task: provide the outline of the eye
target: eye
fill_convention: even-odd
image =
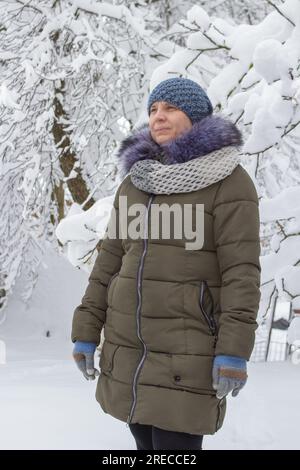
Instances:
[[[167,105],[166,108],[175,109],[177,109],[175,107],[171,105]],[[150,114],[151,112],[156,110],[156,108],[151,108],[150,110]]]

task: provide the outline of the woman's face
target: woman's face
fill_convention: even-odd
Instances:
[[[153,103],[150,109],[149,124],[150,132],[153,140],[159,144],[161,144],[173,139],[192,127],[192,123],[188,116],[182,111],[170,103],[163,101],[158,101]]]

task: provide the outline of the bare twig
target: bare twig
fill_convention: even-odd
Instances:
[[[294,22],[289,18],[286,16],[285,15],[274,3],[269,0],[267,0],[267,4],[268,3],[282,16],[295,27],[296,26]]]

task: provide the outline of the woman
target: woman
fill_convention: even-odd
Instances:
[[[247,364],[253,348],[260,295],[260,252],[258,198],[254,184],[239,162],[239,152],[242,141],[240,132],[234,124],[224,118],[212,115],[212,106],[206,92],[191,79],[173,78],[160,82],[150,94],[147,105],[149,122],[136,130],[121,143],[118,154],[124,178],[117,191],[114,203],[114,220],[119,228],[115,237],[104,236],[85,295],[74,313],[72,339],[75,343],[74,358],[86,378],[96,378],[93,356],[103,327],[105,337],[100,358],[101,373],[98,381],[96,398],[105,412],[127,423],[136,441],[137,449],[201,449],[203,435],[215,433],[223,425],[227,395],[236,396],[247,381]],[[199,206],[205,209],[200,223],[196,227],[195,234],[203,233],[202,246],[188,244],[188,221],[184,220],[184,233],[177,237],[175,231],[183,226],[180,218],[188,207],[195,220]],[[165,237],[160,227],[153,236],[152,229],[158,225],[152,211],[154,204],[158,209],[176,207],[173,223],[164,213],[163,224],[169,222],[169,236]],[[123,229],[137,227],[130,209],[137,203],[146,208],[143,214],[143,236],[137,237],[129,230],[124,237]],[[128,214],[124,212],[122,195],[126,199]]]

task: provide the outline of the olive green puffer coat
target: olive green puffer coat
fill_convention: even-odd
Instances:
[[[118,220],[119,196],[127,196],[128,207],[137,203],[146,204],[149,238],[144,239],[116,238],[104,237],[84,297],[74,313],[71,340],[91,341],[99,344],[101,331],[104,327],[104,341],[100,357],[101,374],[98,380],[96,397],[104,412],[127,423],[151,424],[166,430],[200,434],[213,434],[223,425],[227,399],[218,400],[212,385],[212,362],[215,355],[222,354],[250,358],[254,343],[257,313],[260,299],[260,252],[258,198],[254,184],[245,169],[239,164],[228,177],[208,186],[188,193],[163,195],[146,193],[133,185],[129,173],[122,182],[117,191],[114,203]],[[173,237],[155,239],[151,239],[151,206],[153,204],[204,204],[204,246],[198,250],[186,250],[184,235],[180,240]],[[126,148],[135,144],[126,140]]]

